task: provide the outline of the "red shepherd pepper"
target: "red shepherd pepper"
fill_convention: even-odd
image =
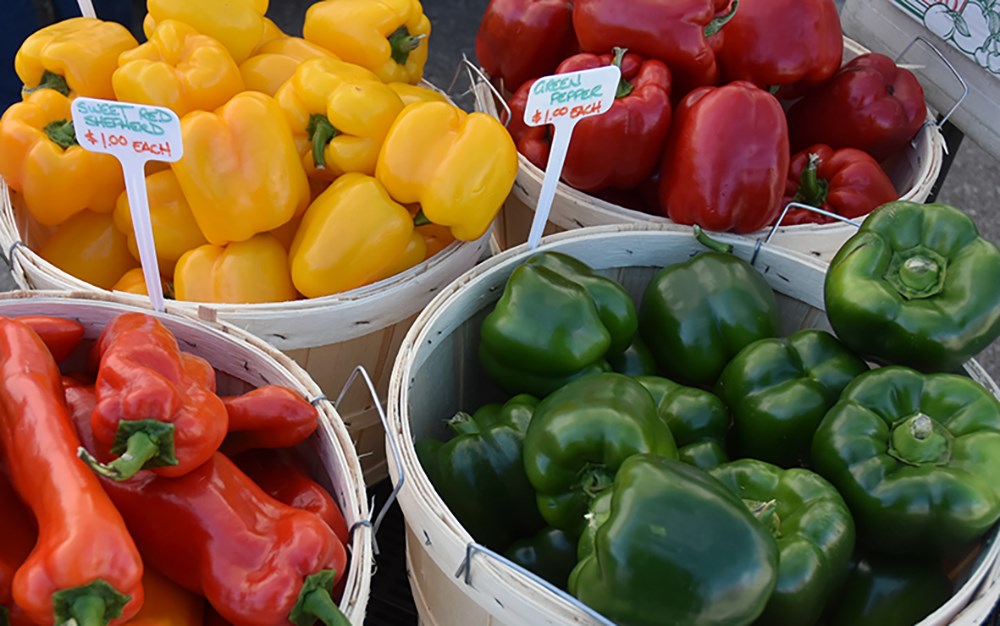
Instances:
[[[282,504],[269,496],[222,453],[214,453],[207,462],[179,478],[165,478],[146,471],[125,482],[105,481],[103,485],[121,513],[147,562],[177,584],[204,596],[227,621],[244,626],[283,626],[289,623],[306,626],[318,621],[329,626],[350,624],[331,598],[330,591],[346,570],[346,550],[334,533],[317,515]]]
[[[528,80],[551,74],[562,60],[577,52],[578,48],[572,22],[573,4],[572,0],[490,0],[486,8],[477,33],[475,45],[476,55],[484,70],[494,79],[500,79],[508,90],[514,90]]]
[[[831,77],[841,66],[843,51],[843,34],[835,0],[742,0],[738,13],[725,28],[725,37],[718,51],[718,60],[723,78],[728,81],[747,80],[763,88],[794,86],[796,91],[822,83]],[[784,92],[778,95],[796,95]]]
[[[0,624],[6,624],[10,626],[30,626],[32,623],[24,612],[13,601],[12,588],[15,572],[20,568],[35,545],[37,538],[37,528],[33,517],[13,488],[4,472],[0,470]]]
[[[29,315],[16,318],[21,322],[29,326],[41,339],[50,352],[57,363],[62,361],[72,353],[82,341],[85,330],[82,324],[74,320],[60,317],[40,315]]]
[[[898,194],[892,182],[875,159],[863,151],[849,148],[835,151],[828,146],[816,145],[793,156],[790,165],[783,204],[796,201],[850,218],[865,216],[879,206],[897,199]],[[782,225],[789,225],[809,223],[828,223],[836,220],[814,212],[801,209],[791,209],[782,221]]]
[[[582,119],[576,125],[567,154],[561,178],[575,188],[587,192],[594,192],[610,188],[629,189],[637,186],[651,175],[659,162],[671,117],[670,95],[671,77],[666,65],[659,61],[645,59],[616,47],[614,56],[583,53],[567,58],[555,72],[559,74],[606,66],[614,64],[623,69],[614,103],[606,113]],[[545,169],[551,145],[551,132],[547,126],[527,126],[522,120],[533,80],[520,87],[510,101],[512,116],[510,131],[521,152],[538,167]]]
[[[290,448],[264,449],[246,451],[232,458],[233,462],[263,490],[278,501],[295,508],[312,512],[326,522],[345,546],[349,541],[349,531],[341,510],[327,490],[311,478],[301,458]]]
[[[675,113],[662,166],[659,195],[661,208],[673,221],[682,224],[698,224],[707,230],[720,231],[753,232],[773,222],[779,212],[790,160],[787,131],[782,107],[774,96],[746,81],[738,81],[719,88],[705,87],[691,92],[682,102]]]
[[[13,486],[37,520],[38,540],[30,555],[14,575],[13,598],[35,623],[48,626],[74,619],[79,626],[93,626],[122,623],[137,612],[143,602],[142,561],[120,515],[102,489],[97,477],[78,461],[75,454],[79,445],[64,404],[61,377],[56,363],[41,340],[28,326],[12,319],[0,318],[0,449]]]
[[[317,409],[292,390],[275,384],[255,389],[239,396],[222,397],[228,416],[229,430],[222,447],[223,452],[231,456],[247,450],[259,448],[283,448],[295,446],[310,436],[318,427],[318,414]]]
[[[656,59],[666,63],[674,77],[674,96],[681,96],[694,87],[718,84],[719,72],[715,50],[722,45],[724,33],[723,26],[736,14],[739,1],[731,0],[628,0],[575,0],[573,16],[574,27],[582,50],[587,52],[604,53],[616,47],[624,47],[646,58]]]
[[[847,63],[826,83],[813,91],[792,106],[788,112],[788,122],[792,149],[797,152],[811,145],[826,144],[835,149],[850,147],[866,151],[881,162],[903,149],[924,123],[927,113],[923,90],[918,80],[909,70],[897,67],[893,60],[881,54],[870,53],[859,56]]]
[[[178,477],[185,474],[210,458],[223,441],[228,425],[226,409],[222,401],[207,384],[207,372],[192,355],[185,356],[179,349],[175,337],[154,317],[140,313],[126,313],[118,316],[105,327],[94,346],[94,354],[100,363],[96,382],[97,404],[91,419],[94,436],[100,448],[108,445],[112,454],[122,455],[104,465],[81,450],[81,457],[99,474],[115,480],[126,480],[144,467],[164,476]]]

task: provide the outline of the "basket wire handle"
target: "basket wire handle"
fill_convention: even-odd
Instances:
[[[764,240],[757,239],[752,256],[749,263],[754,266],[761,248],[769,244],[789,211],[793,208],[804,209],[848,224],[856,228],[860,228],[861,222],[843,216],[811,205],[797,202],[791,202],[786,205]]]
[[[378,556],[379,550],[375,538],[386,514],[396,499],[399,492],[404,485],[405,475],[397,442],[395,437],[391,435],[385,410],[380,400],[373,381],[364,366],[358,365],[354,369],[341,390],[334,404],[334,408],[339,409],[342,402],[358,377],[362,378],[373,401],[386,434],[391,452],[399,472],[399,479],[386,501],[382,506],[372,525],[373,531],[373,551]],[[364,522],[369,520],[362,520],[359,524],[366,525]]]
[[[941,119],[936,122],[926,122],[925,125],[935,125],[940,129],[965,100],[969,93],[969,86],[955,66],[947,59],[941,51],[934,43],[922,36],[916,36],[897,56],[895,60],[897,64],[916,43],[923,43],[943,62],[956,78],[959,82],[962,88],[962,93],[951,108]]]
[[[577,609],[585,613],[603,626],[616,626],[613,622],[565,591],[557,587],[548,581],[492,550],[472,540],[467,546],[465,557],[454,575],[455,578],[463,578],[465,585],[471,585],[472,563],[475,555],[480,554],[490,558],[528,578],[569,603]]]
[[[473,94],[482,110],[486,110],[485,104],[481,100],[480,92],[475,89],[479,84],[485,84],[492,93],[496,102],[500,104],[507,116],[497,116],[506,128],[512,116],[511,109],[500,92],[488,78],[481,68],[471,62],[464,52],[458,65],[448,90],[451,94],[463,69],[466,71],[471,85],[470,90],[459,95]]]

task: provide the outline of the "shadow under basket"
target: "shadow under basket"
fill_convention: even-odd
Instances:
[[[475,543],[437,493],[420,464],[413,444],[428,437],[447,439],[443,420],[461,410],[467,411],[502,398],[479,366],[476,354],[482,321],[502,294],[508,277],[531,253],[523,245],[496,255],[465,274],[438,295],[417,319],[404,340],[390,386],[389,429],[401,452],[399,464],[390,456],[390,474],[394,483],[404,482],[398,495],[407,526],[407,557],[414,597],[422,624],[435,626],[609,624],[605,619],[567,595]],[[660,268],[687,260],[704,249],[689,233],[633,225],[579,229],[545,237],[537,251],[557,251],[574,256],[606,276],[619,281],[638,303],[646,284]],[[825,264],[810,256],[774,246],[763,246],[753,264],[779,296],[782,336],[803,328],[820,328],[830,331],[823,308]],[[1000,596],[997,527],[993,528],[955,573],[953,597],[922,622],[923,626],[943,624],[978,625],[985,619]],[[1000,389],[976,361],[967,362],[963,371],[999,398]],[[748,261],[754,256],[755,241],[725,234],[718,239],[734,245],[735,254]]]

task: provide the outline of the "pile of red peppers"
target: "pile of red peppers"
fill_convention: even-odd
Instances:
[[[312,478],[295,449],[318,428],[316,407],[289,388],[268,385],[235,397],[217,394],[215,369],[205,359],[181,350],[175,337],[156,317],[140,313],[122,313],[112,320],[93,343],[84,342],[84,327],[75,320],[46,316],[0,317],[0,537],[0,624],[93,626],[166,623],[260,625],[350,624],[335,603],[346,582],[348,529],[340,509],[327,491]]]
[[[532,82],[543,76],[614,64],[621,68],[622,76],[615,102],[607,113],[581,120],[575,128],[562,173],[564,183],[614,203],[717,231],[752,232],[774,223],[789,201],[804,203],[853,219],[899,197],[882,164],[898,156],[923,125],[927,112],[922,88],[913,74],[883,55],[869,52],[843,64],[844,39],[835,0],[577,0],[490,0],[477,33],[476,54],[485,71],[508,94],[512,113],[509,129],[522,156],[544,169],[553,137],[548,127],[531,127],[522,122]],[[829,222],[834,218],[798,209],[782,223]]]

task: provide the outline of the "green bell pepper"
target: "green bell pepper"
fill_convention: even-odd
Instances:
[[[825,280],[825,308],[831,325],[842,342],[858,352],[892,364],[905,365],[927,372],[953,371],[1000,336],[1000,250],[981,236],[974,222],[958,209],[944,204],[922,204],[900,201],[881,206],[867,217],[859,231],[842,246],[832,261]]]
[[[540,529],[545,525],[535,505],[535,494],[524,473],[522,450],[524,435],[539,400],[531,396],[519,394],[504,404],[487,404],[471,415],[461,411],[446,423],[458,434],[446,442],[429,439],[418,442],[415,447],[422,466],[437,491],[459,521],[476,541],[496,551],[501,551],[517,539]]]
[[[593,502],[587,528],[579,543],[579,561],[569,577],[569,592],[620,626],[722,626],[750,624],[761,614],[776,585],[778,565],[778,548],[772,536],[732,491],[699,469],[682,463],[650,455],[634,455],[623,463],[610,490]]]
[[[535,492],[538,509],[547,523],[576,537],[582,532],[589,503],[592,498],[610,486],[619,467],[630,456],[641,453],[650,453],[672,458],[677,458],[676,446],[669,429],[659,418],[651,396],[643,386],[630,377],[615,373],[601,373],[571,382],[545,398],[538,406],[525,434],[523,451],[524,467],[529,481]]]
[[[610,369],[604,357],[624,352],[633,341],[638,323],[634,305],[628,293],[614,281],[597,275],[585,264],[569,256],[552,251],[533,256],[513,271],[498,302],[482,323],[478,354],[480,362],[488,376],[508,393],[530,393],[540,396],[547,395],[567,382],[588,374]]]
[[[765,461],[786,467],[807,465],[813,434],[825,414],[837,401],[844,388],[858,375],[868,370],[866,363],[827,332],[812,329],[798,331],[785,338],[762,339],[749,345],[739,352],[724,369],[716,386],[716,392],[729,409],[733,419],[733,436],[731,441],[736,455]]]
[[[726,446],[727,433],[730,427],[730,416],[723,402],[715,395],[704,390],[684,386],[665,378],[654,376],[640,376],[634,378],[648,390],[654,399],[659,417],[667,424],[678,448],[678,459],[704,470],[729,461]]]
[[[577,542],[570,538],[564,531],[550,527],[546,527],[534,536],[515,542],[504,552],[507,558],[565,591],[570,572],[577,563]]]
[[[838,600],[834,604],[828,622],[829,626],[911,626],[921,621],[947,601],[952,594],[952,584],[939,563],[905,558],[870,555],[858,559],[847,580]]]
[[[989,530],[1000,515],[1000,402],[974,380],[953,374],[923,374],[900,365],[875,369],[856,378],[844,391],[838,403],[826,415],[816,431],[812,446],[812,460],[814,468],[838,488],[855,516],[859,534],[882,552],[918,556],[942,555],[967,546]]]
[[[708,387],[714,385],[727,362],[750,342],[778,335],[779,315],[775,294],[763,277],[750,264],[731,253],[713,251],[700,253],[691,260],[665,267],[657,273],[646,288],[639,307],[639,332],[653,354],[660,370],[670,379],[693,386]],[[700,239],[707,244],[718,245],[705,237],[696,226]]]
[[[709,473],[731,489],[753,510],[766,502],[775,501],[771,528],[779,550],[777,583],[764,611],[754,624],[784,626],[792,625],[807,626],[817,623],[825,607],[838,590],[848,572],[855,541],[854,521],[842,497],[829,482],[809,470],[798,468],[786,470],[763,461],[742,459],[713,468]]]
[[[656,374],[656,363],[652,353],[637,334],[631,345],[622,353],[608,355],[608,363],[613,371],[633,377]]]

